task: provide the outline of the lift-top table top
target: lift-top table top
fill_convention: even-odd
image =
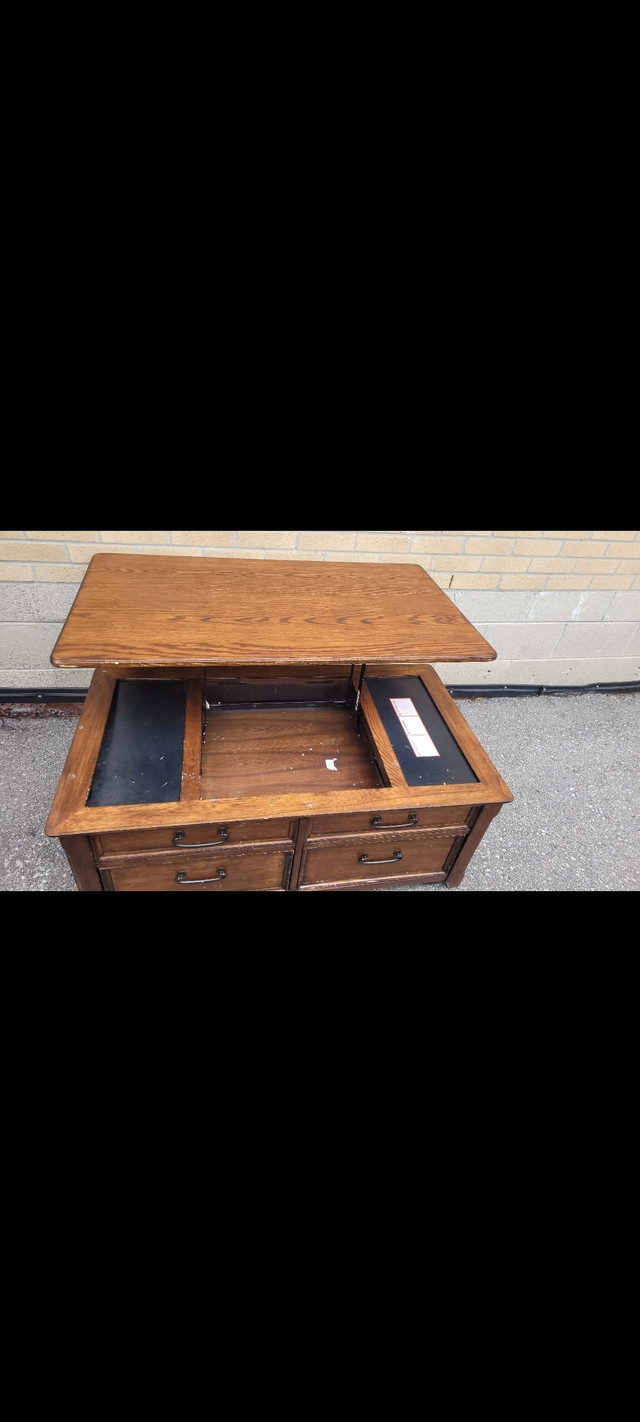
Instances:
[[[95,553],[50,658],[53,665],[60,668],[118,665],[139,667],[322,664],[337,662],[396,664],[495,660],[496,652],[419,564],[378,564],[122,554]]]

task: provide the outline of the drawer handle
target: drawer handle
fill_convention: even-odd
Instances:
[[[187,879],[185,872],[179,872],[176,877],[176,881],[180,884],[200,884],[219,881],[226,877],[227,872],[224,868],[220,868],[215,876],[211,878],[201,879]]]
[[[224,826],[220,826],[218,832],[219,838],[213,841],[200,843],[191,842],[184,844],[184,831],[177,832],[173,840],[173,844],[177,847],[192,848],[213,847],[221,841],[226,841],[229,837],[228,829]]]
[[[411,813],[408,817],[408,821],[401,824],[394,825],[382,824],[380,815],[375,815],[371,821],[371,828],[396,829],[404,828],[413,826],[418,823],[417,814]]]
[[[391,863],[402,859],[402,854],[400,850],[397,850],[391,859],[387,859],[374,861],[369,859],[367,853],[361,854],[359,857],[359,862],[365,864],[369,864],[373,865]]]

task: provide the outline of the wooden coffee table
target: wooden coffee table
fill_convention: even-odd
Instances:
[[[334,563],[121,554],[95,554],[50,659],[55,667],[96,667],[45,829],[62,841],[79,890],[200,892],[356,889],[429,882],[457,885],[492,818],[513,797],[429,663],[494,660],[496,652],[419,565]]]

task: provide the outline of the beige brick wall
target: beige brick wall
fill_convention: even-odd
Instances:
[[[640,675],[637,650],[640,621],[640,532],[628,530],[416,530],[402,531],[248,530],[233,531],[134,530],[0,530],[0,688],[87,685],[91,675],[83,671],[62,673],[51,667],[48,656],[91,557],[100,550],[156,554],[298,560],[419,563],[483,632],[499,653],[496,663],[438,667],[447,682],[587,684],[593,681],[637,680]]]

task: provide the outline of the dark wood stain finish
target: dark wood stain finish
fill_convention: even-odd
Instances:
[[[92,852],[89,840],[86,836],[79,835],[75,836],[60,836],[60,842],[65,852],[73,874],[78,890],[91,892],[102,891],[102,885]]]
[[[308,840],[302,864],[300,884],[341,882],[357,882],[364,879],[379,878],[395,879],[438,872],[444,873],[444,865],[455,843],[451,835],[427,832],[408,835],[384,835],[379,838],[350,836],[345,842],[339,840],[317,842]]]
[[[255,845],[268,840],[288,841],[293,847],[295,835],[295,822],[284,819],[266,819],[257,821],[230,821],[227,825],[220,820],[213,823],[182,826],[176,823],[161,829],[135,830],[120,830],[106,833],[94,837],[94,850],[100,860],[107,855],[147,851],[156,852],[178,848],[180,852],[194,847],[212,849],[236,844]]]
[[[481,808],[470,832],[448,874],[448,883],[450,887],[457,887],[461,882],[465,871],[472,856],[494,817],[501,810],[501,805],[488,805]]]
[[[115,891],[152,891],[189,893],[202,891],[219,893],[281,890],[286,888],[290,871],[292,854],[281,849],[268,852],[256,852],[251,855],[190,857],[188,862],[174,859],[169,862],[151,862],[141,856],[137,859],[133,857],[125,865],[109,868],[110,879]]]
[[[411,806],[410,808],[384,809],[379,814],[353,812],[349,814],[314,816],[310,821],[310,835],[316,839],[334,835],[382,833],[392,828],[408,832],[413,829],[425,829],[436,830],[444,828],[461,835],[468,833],[467,817],[470,807],[443,807],[435,809]],[[415,816],[415,824],[410,817]]]

